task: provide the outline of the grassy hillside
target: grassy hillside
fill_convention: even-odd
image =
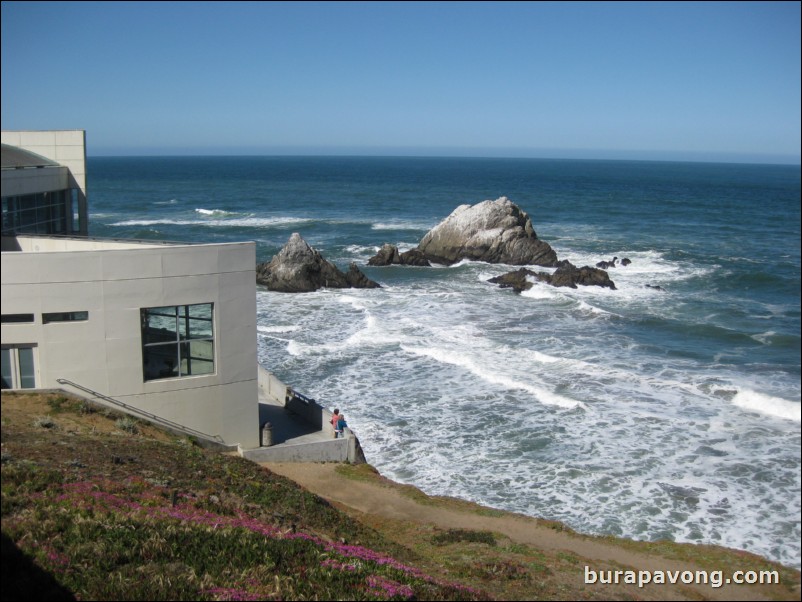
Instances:
[[[5,560],[15,544],[33,564],[53,576],[59,586],[81,599],[200,599],[223,600],[274,599],[395,599],[470,600],[484,597],[483,593],[433,579],[415,566],[415,554],[389,542],[376,532],[353,521],[320,498],[244,459],[202,450],[186,440],[178,440],[141,423],[111,414],[94,413],[86,404],[64,397],[2,394],[2,531],[4,535],[3,599],[33,599],[31,588],[43,586],[54,596],[53,583],[44,583],[40,575],[25,575],[25,561],[17,559],[13,573]]]
[[[3,599],[204,599],[215,600],[284,599],[356,600],[597,599],[699,599],[698,592],[680,588],[652,592],[621,587],[589,588],[580,581],[581,566],[589,561],[570,553],[539,549],[486,530],[455,529],[343,511],[292,482],[237,456],[211,452],[141,422],[92,407],[68,396],[2,393],[2,467]],[[759,597],[770,599],[799,599],[799,573],[748,555],[716,548],[620,541],[642,553],[691,562],[703,567],[764,568],[781,571],[781,585],[759,588]],[[422,503],[485,515],[502,513],[446,498],[428,498],[415,489],[391,483],[367,467],[342,467],[341,478],[399,488]],[[564,530],[556,522],[550,528]]]

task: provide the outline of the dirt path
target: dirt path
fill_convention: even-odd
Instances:
[[[392,486],[346,478],[336,472],[337,464],[325,463],[264,463],[267,468],[296,482],[321,497],[362,513],[393,519],[434,525],[444,529],[455,528],[492,531],[509,537],[512,541],[532,546],[537,549],[570,552],[587,561],[588,568],[593,569],[594,562],[616,566],[624,570],[647,571],[697,571],[698,567],[656,556],[647,555],[602,542],[555,530],[534,519],[512,515],[496,516],[481,516],[473,512],[417,502]],[[716,600],[752,600],[767,599],[757,586],[727,585],[717,588],[707,585],[685,584],[667,585],[629,586],[638,598],[665,599],[685,599],[696,596]],[[577,580],[584,580],[584,563],[578,569]],[[724,579],[730,576],[725,572]]]

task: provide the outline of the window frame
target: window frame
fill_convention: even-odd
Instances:
[[[47,235],[65,235],[70,233],[73,217],[70,212],[73,201],[72,189],[68,188],[29,194],[15,195],[2,197],[2,235],[36,234]]]
[[[13,344],[2,346],[2,390],[28,390],[37,388],[38,373],[38,346],[34,344]],[[24,371],[26,367],[30,367],[30,373]]]
[[[82,311],[60,312],[50,312],[42,314],[42,323],[45,324],[60,323],[79,322],[88,321],[89,317],[89,313],[86,309]]]
[[[140,320],[142,347],[142,365],[144,382],[159,380],[212,375],[216,373],[216,359],[214,319],[215,306],[213,302],[140,308]]]
[[[31,324],[35,322],[35,318],[34,314],[20,313],[18,314],[3,314],[0,317],[0,323],[5,324]]]

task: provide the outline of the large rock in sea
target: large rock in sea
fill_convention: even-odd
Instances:
[[[516,265],[536,265],[550,267],[557,264],[557,255],[548,243],[538,239],[528,215],[505,196],[493,201],[488,200],[472,206],[467,204],[459,206],[444,220],[427,233],[416,248],[404,254],[395,253],[385,245],[378,255],[368,262],[372,265],[387,265],[391,263],[422,265],[422,259],[434,263],[450,265],[465,259],[475,261]]]
[[[549,244],[538,239],[528,215],[505,196],[493,201],[488,200],[475,205],[463,205],[456,208],[447,218],[426,234],[416,248],[431,261],[437,263],[452,264],[465,259],[484,262],[523,265],[554,266],[558,257]]]
[[[318,251],[308,245],[298,233],[293,233],[288,241],[278,254],[274,256],[270,262],[257,265],[256,270],[257,284],[265,286],[271,291],[286,292],[312,292],[324,287],[331,288],[380,288],[379,284],[369,279],[352,263],[347,274],[342,272],[332,263],[324,259]]]

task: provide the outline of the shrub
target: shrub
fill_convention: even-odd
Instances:
[[[91,414],[97,411],[93,404],[87,400],[81,402],[78,410],[79,414],[84,415]]]
[[[38,428],[53,429],[58,428],[56,423],[51,416],[38,416],[33,422],[33,426]]]
[[[47,403],[53,410],[57,411],[61,410],[69,401],[69,398],[63,395],[56,395],[58,396],[51,397],[47,399]]]
[[[137,423],[139,422],[135,419],[127,416],[119,418],[115,423],[115,426],[122,431],[127,432],[131,434],[136,434],[138,431]]]
[[[431,542],[436,545],[445,545],[462,542],[483,543],[492,546],[496,546],[496,540],[493,534],[488,531],[476,531],[460,529],[449,529],[448,531],[434,535]]]

